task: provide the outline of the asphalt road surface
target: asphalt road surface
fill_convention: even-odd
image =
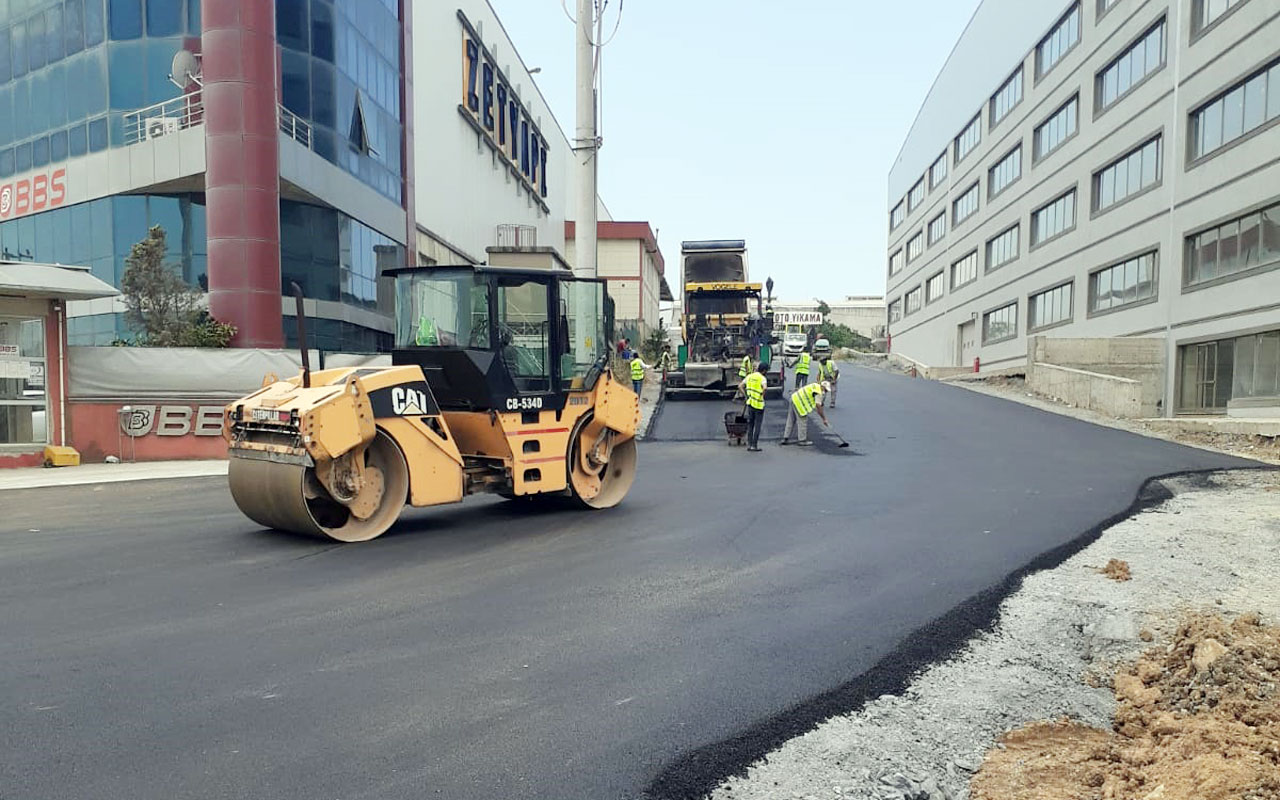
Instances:
[[[340,546],[260,530],[238,514],[221,479],[165,481],[0,493],[0,799],[325,798],[632,798],[699,785],[734,760],[719,758],[744,731],[784,731],[807,700],[854,682],[907,642],[969,635],[961,622],[920,628],[1130,505],[1146,477],[1175,471],[1238,466],[1247,462],[1090,425],[937,383],[847,368],[834,421],[854,447],[781,448],[768,441],[758,455],[723,443],[723,403],[668,403],[640,454],[642,472],[625,504],[609,512],[546,511],[485,498],[445,509],[408,512],[394,531],[369,544]],[[781,400],[765,436],[777,439]]]

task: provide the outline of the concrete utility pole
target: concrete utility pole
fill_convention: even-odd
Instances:
[[[595,19],[594,0],[577,0],[576,77],[576,134],[574,142],[578,176],[578,211],[575,223],[575,273],[580,276],[594,278],[597,274],[597,149],[595,74],[595,52],[599,39],[593,45],[593,37],[599,34],[593,30]]]

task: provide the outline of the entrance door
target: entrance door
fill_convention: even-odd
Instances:
[[[956,366],[966,366],[972,363],[976,350],[976,320],[971,320],[958,326],[956,362]]]
[[[0,317],[0,452],[6,446],[39,446],[48,443],[47,361],[45,347],[43,320]]]

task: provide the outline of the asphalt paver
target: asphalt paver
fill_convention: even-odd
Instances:
[[[342,545],[261,530],[238,513],[219,477],[4,492],[0,503],[0,798],[160,798],[626,798],[693,795],[775,742],[893,682],[971,634],[989,600],[1006,591],[1012,574],[1065,555],[1098,526],[1130,509],[1148,477],[1175,472],[1248,466],[1252,463],[1096,426],[937,383],[849,367],[832,420],[853,447],[840,451],[814,427],[817,448],[779,447],[782,401],[774,400],[761,454],[725,444],[722,403],[668,402],[640,453],[640,475],[624,504],[606,512],[580,512],[482,497],[444,509],[410,510],[390,533],[368,544]]]

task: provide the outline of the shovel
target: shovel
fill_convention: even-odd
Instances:
[[[846,440],[827,423],[825,426],[830,434],[836,438],[839,442],[838,448],[847,448],[851,446]]]

